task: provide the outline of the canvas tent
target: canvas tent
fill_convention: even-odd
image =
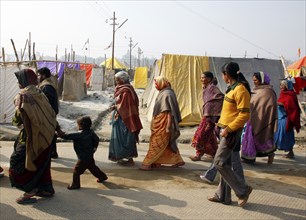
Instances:
[[[92,90],[102,90],[104,88],[103,85],[104,80],[103,77],[103,68],[93,68],[92,71],[92,75],[90,81],[90,86]]]
[[[147,67],[137,67],[135,68],[134,81],[134,88],[144,88],[142,89],[146,88],[148,79],[148,71]]]
[[[278,96],[279,92],[279,79],[284,78],[284,71],[281,60],[260,59],[254,58],[224,58],[218,57],[196,56],[178,55],[164,54],[160,62],[155,62],[154,68],[154,72],[142,97],[143,106],[147,106],[147,117],[149,121],[151,120],[155,101],[158,92],[154,87],[153,78],[159,75],[166,76],[170,81],[173,89],[176,93],[182,117],[181,126],[187,126],[198,125],[201,120],[202,104],[203,106],[202,95],[202,87],[200,79],[201,73],[208,70],[214,73],[218,81],[218,85],[222,92],[225,92],[227,86],[222,79],[221,70],[222,65],[230,61],[237,62],[240,66],[240,70],[249,82],[252,88],[253,86],[252,76],[255,71],[263,71],[269,74],[273,86]]]
[[[306,56],[303,57],[287,67],[288,72],[291,76],[295,77],[300,76],[306,76]]]
[[[86,74],[85,70],[78,70],[67,68],[65,68],[64,73],[64,80],[63,85],[62,100],[65,101],[79,101],[83,99],[87,94],[86,78]]]
[[[20,70],[20,69],[29,68],[27,67],[23,67],[23,66],[19,69],[17,65],[6,65],[4,66],[0,66],[0,123],[12,123],[12,118],[15,112],[15,107],[13,103],[14,97],[18,94],[19,90],[18,81],[14,73]]]
[[[127,69],[127,67],[118,60],[119,59],[114,58],[114,69]],[[103,61],[100,65],[101,66],[105,66],[107,70],[108,69],[112,69],[112,58],[108,58],[108,59],[105,60],[107,61]]]

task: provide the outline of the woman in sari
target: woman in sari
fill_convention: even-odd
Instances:
[[[25,192],[21,197],[17,199],[17,202],[22,204],[36,201],[36,199],[31,197],[36,196],[51,197],[54,193],[52,182],[50,167],[51,161],[51,148],[50,146],[54,135],[56,124],[56,118],[55,113],[50,105],[46,96],[36,87],[37,83],[37,75],[30,69],[25,69],[15,73],[21,90],[14,100],[16,108],[15,116],[13,118],[13,125],[14,125],[21,129],[14,146],[14,151],[10,159],[10,164],[9,173],[11,185]]]
[[[274,140],[274,134],[277,129],[277,97],[275,92],[270,84],[270,78],[266,73],[262,72],[255,72],[253,75],[253,80],[255,87],[252,92],[250,104],[250,120],[246,123],[245,132],[242,139],[242,150],[241,157],[243,162],[250,163],[254,163],[257,157],[268,157],[268,165],[273,163],[275,147]]]
[[[196,156],[190,156],[191,161],[199,161],[204,154],[211,155],[209,156],[214,157],[218,146],[217,141],[215,130],[215,124],[219,119],[222,107],[224,95],[216,85],[213,74],[208,71],[201,74],[201,80],[203,87],[203,117],[201,122],[195,133],[195,134],[192,140],[192,145],[190,145],[196,149]]]
[[[129,77],[128,73],[124,71],[121,71],[115,74],[115,78],[116,86],[114,94],[116,104],[113,107],[112,122],[112,129],[111,138],[109,146],[109,160],[117,162],[121,165],[129,166],[133,166],[135,161],[132,159],[138,156],[136,142],[139,143],[139,133],[142,128],[142,124],[139,117],[139,102],[138,97],[133,87],[129,82]]]
[[[293,90],[293,86],[291,80],[282,80],[280,86],[280,95],[277,101],[278,103],[278,129],[274,137],[275,142],[276,146],[279,150],[283,150],[289,154],[284,155],[285,158],[294,159],[293,147],[295,143],[294,128],[298,133],[301,127],[300,122],[300,110],[296,93]]]
[[[179,124],[181,121],[181,116],[176,96],[174,92],[171,88],[170,83],[167,78],[159,76],[155,80],[155,87],[159,92],[156,99],[153,111],[153,116],[151,124],[151,135],[150,139],[149,148],[146,156],[142,163],[141,170],[152,170],[152,168],[157,168],[164,164],[169,164],[175,167],[183,166],[185,163],[180,155],[179,150],[176,143],[177,139],[180,135]]]

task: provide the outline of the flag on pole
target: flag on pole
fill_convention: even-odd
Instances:
[[[83,47],[82,50],[85,48],[86,51],[87,49],[86,45],[90,44],[89,43],[89,38],[88,38]]]

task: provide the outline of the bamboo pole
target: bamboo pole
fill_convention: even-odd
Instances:
[[[67,60],[67,48],[65,48],[65,63]]]
[[[75,59],[75,51],[73,51],[72,54],[72,60],[74,63]]]
[[[57,62],[58,60],[58,45],[56,45],[56,53],[55,58]],[[58,64],[56,61],[56,75],[58,78]]]
[[[5,65],[5,51],[3,46],[2,48],[2,60]]]
[[[16,58],[16,61],[19,62],[18,54],[17,53],[15,45],[13,39],[10,39],[13,47]]]
[[[30,61],[31,59],[31,32],[29,32],[29,36],[28,45],[28,52],[29,54],[28,53],[29,59]]]
[[[33,42],[33,60],[36,60],[35,47],[35,42]],[[37,62],[34,62],[34,66],[37,73]]]
[[[26,47],[28,43],[28,39],[27,39],[25,44],[23,52],[21,56],[21,61],[22,61],[25,53]]]

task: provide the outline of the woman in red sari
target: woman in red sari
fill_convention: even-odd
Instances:
[[[17,202],[21,204],[35,202],[36,200],[33,196],[51,197],[54,193],[54,188],[53,188],[50,168],[51,160],[51,148],[50,146],[54,135],[56,124],[56,118],[55,113],[50,105],[46,96],[36,87],[37,83],[37,78],[35,73],[30,69],[25,69],[15,73],[21,90],[15,98],[14,103],[16,107],[15,115],[13,118],[13,125],[15,125],[21,129],[14,146],[14,151],[10,159],[9,178],[10,176],[11,185],[25,192],[21,197],[17,199]]]
[[[278,100],[277,99],[278,105],[278,129],[274,136],[274,140],[276,145],[279,150],[283,150],[289,154],[284,155],[285,158],[294,159],[293,147],[295,143],[294,132],[294,128],[298,134],[301,127],[300,122],[300,110],[296,93],[293,90],[293,86],[291,80],[282,80],[280,84],[280,94]]]
[[[142,163],[141,170],[150,170],[153,168],[157,168],[161,166],[161,164],[169,164],[175,167],[183,166],[185,163],[180,155],[179,150],[176,143],[177,139],[180,135],[179,124],[181,121],[181,116],[176,96],[174,92],[171,88],[170,83],[167,78],[159,76],[155,80],[155,86],[159,93],[156,99],[153,112],[153,116],[151,124],[151,134],[149,148],[146,156]]]
[[[201,74],[201,81],[203,85],[203,117],[201,122],[192,140],[192,145],[190,145],[196,149],[196,156],[190,156],[191,161],[199,161],[204,154],[207,154],[214,158],[218,146],[217,141],[215,130],[215,124],[218,120],[220,116],[221,111],[224,97],[224,95],[219,89],[216,85],[213,74],[208,71]]]

